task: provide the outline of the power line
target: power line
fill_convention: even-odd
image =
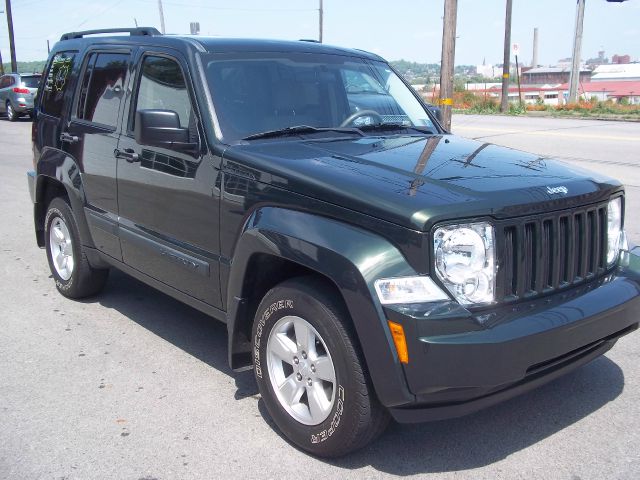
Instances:
[[[168,5],[193,8],[196,9],[205,9],[225,11],[255,12],[261,13],[268,12],[311,12],[318,10],[314,8],[259,8],[225,7],[221,7],[210,5],[203,5],[191,3],[186,3],[171,1],[163,1],[163,4]],[[155,3],[157,0],[137,0],[148,3]]]

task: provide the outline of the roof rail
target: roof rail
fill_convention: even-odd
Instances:
[[[128,33],[132,36],[155,36],[162,35],[160,31],[153,27],[137,27],[135,28],[124,28],[102,29],[73,32],[63,34],[60,40],[62,41],[66,40],[82,38],[89,35],[120,33]]]
[[[314,39],[299,39],[299,41],[303,42],[318,43],[322,43],[318,40]]]

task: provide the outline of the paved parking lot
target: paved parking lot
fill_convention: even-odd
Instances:
[[[640,475],[640,333],[624,338],[610,353],[577,371],[534,392],[466,418],[414,426],[391,425],[385,435],[369,447],[346,458],[328,462],[315,459],[289,446],[269,421],[250,372],[236,374],[227,369],[226,327],[122,274],[114,272],[103,295],[83,302],[68,301],[56,293],[43,253],[35,244],[25,171],[31,168],[30,122],[10,123],[0,118],[0,272],[0,305],[0,479],[26,479],[331,478],[373,478],[414,475],[427,478],[639,479]],[[621,178],[628,187],[627,226],[633,240],[640,241],[640,181],[640,124],[503,117],[460,116],[453,119],[455,133],[553,156]]]

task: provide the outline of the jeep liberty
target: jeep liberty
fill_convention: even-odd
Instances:
[[[83,298],[104,288],[110,268],[116,268],[228,325],[228,359],[233,370],[253,369],[264,404],[280,431],[295,445],[317,456],[339,456],[366,445],[382,432],[389,421],[418,422],[462,416],[530,390],[602,355],[622,336],[638,328],[640,299],[640,250],[629,246],[624,231],[624,189],[620,182],[546,158],[459,137],[444,130],[422,99],[379,55],[306,41],[247,40],[163,35],[151,27],[68,33],[53,47],[36,97],[33,127],[34,170],[28,173],[37,244],[45,250],[56,287],[67,298]]]

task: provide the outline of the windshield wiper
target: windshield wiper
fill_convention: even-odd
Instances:
[[[314,127],[306,125],[300,125],[253,134],[243,138],[243,140],[247,140],[282,137],[301,134],[323,132],[333,132],[353,134],[364,136],[364,135],[358,128],[340,127]]]
[[[417,131],[421,133],[430,134],[434,134],[433,130],[427,127],[416,126],[408,125],[401,123],[390,122],[388,123],[379,123],[359,126],[358,128],[363,131],[395,130],[413,130]]]

